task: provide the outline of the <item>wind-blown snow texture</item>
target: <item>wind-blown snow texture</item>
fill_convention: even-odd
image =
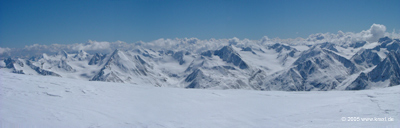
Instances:
[[[20,74],[54,76],[79,79],[91,81],[101,81],[136,84],[141,83],[159,87],[226,89],[272,90],[297,91],[357,90],[392,86],[400,84],[400,70],[399,66],[400,40],[394,38],[396,34],[385,33],[387,27],[377,24],[373,24],[370,29],[359,33],[344,33],[340,31],[336,34],[314,34],[305,39],[287,40],[264,37],[260,40],[239,40],[238,38],[201,40],[195,38],[187,39],[162,39],[147,43],[141,42],[129,44],[120,41],[112,43],[91,41],[86,44],[62,45],[55,44],[50,46],[42,45],[28,46],[22,49],[7,49],[1,55],[0,68],[7,68],[11,72]]]
[[[330,127],[334,128],[341,127],[398,127],[400,123],[400,86],[393,87],[359,91],[299,92],[267,91],[232,90],[207,90],[172,88],[159,88],[146,85],[142,83],[138,85],[80,80],[53,76],[43,77],[39,76],[10,73],[5,69],[0,69],[0,127],[72,127],[76,128],[99,127],[137,127],[170,128],[182,127],[193,128],[216,127],[228,128],[259,127]],[[342,117],[379,118],[393,118],[395,121],[342,121]]]

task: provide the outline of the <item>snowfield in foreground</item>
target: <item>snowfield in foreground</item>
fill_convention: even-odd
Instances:
[[[357,91],[327,91],[295,92],[273,91],[227,90],[210,90],[155,87],[151,85],[137,85],[90,81],[55,77],[48,77],[16,74],[0,69],[0,127],[124,127],[141,127],[160,128],[167,127],[171,128],[180,127],[196,128],[209,127],[316,127],[400,127],[400,86],[369,90]],[[388,121],[348,121],[349,117],[370,118],[386,118]],[[346,121],[342,121],[342,117],[346,118]]]

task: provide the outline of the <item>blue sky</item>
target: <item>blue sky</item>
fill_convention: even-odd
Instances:
[[[106,41],[115,41],[120,40],[130,43],[140,41],[150,41],[162,38],[176,38],[195,37],[200,39],[221,38],[228,38],[237,37],[241,39],[245,38],[259,40],[262,36],[286,38],[306,37],[311,34],[328,32],[335,33],[339,30],[346,32],[358,32],[368,29],[374,23],[385,25],[389,32],[395,29],[400,31],[400,0],[394,0],[279,0],[258,1],[254,0],[246,1],[204,0],[206,1],[188,0],[177,1],[145,0],[135,1],[127,0],[22,0],[0,0],[0,47],[21,48],[26,45],[39,44],[61,44],[84,43],[89,40]]]

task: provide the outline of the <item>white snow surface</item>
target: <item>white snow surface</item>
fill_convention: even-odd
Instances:
[[[183,127],[192,128],[215,127],[221,128],[266,127],[330,127],[334,128],[341,127],[400,127],[400,86],[358,91],[296,92],[274,91],[230,90],[207,90],[157,87],[138,83],[138,85],[82,80],[49,76],[25,75],[11,73],[5,69],[0,69],[0,127],[73,127],[77,128],[96,127],[129,127],[170,128]],[[347,119],[351,117],[368,118],[393,118],[395,121],[342,121],[342,116]]]

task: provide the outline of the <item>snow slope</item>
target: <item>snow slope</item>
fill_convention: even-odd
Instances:
[[[139,127],[162,128],[188,127],[192,128],[215,127],[330,127],[400,127],[400,86],[396,86],[385,88],[357,91],[299,92],[269,91],[234,90],[206,90],[156,87],[137,83],[139,85],[91,81],[47,76],[26,75],[11,73],[4,68],[0,70],[0,127]],[[377,118],[391,117],[395,121],[359,121],[353,122],[340,120],[344,117]]]

